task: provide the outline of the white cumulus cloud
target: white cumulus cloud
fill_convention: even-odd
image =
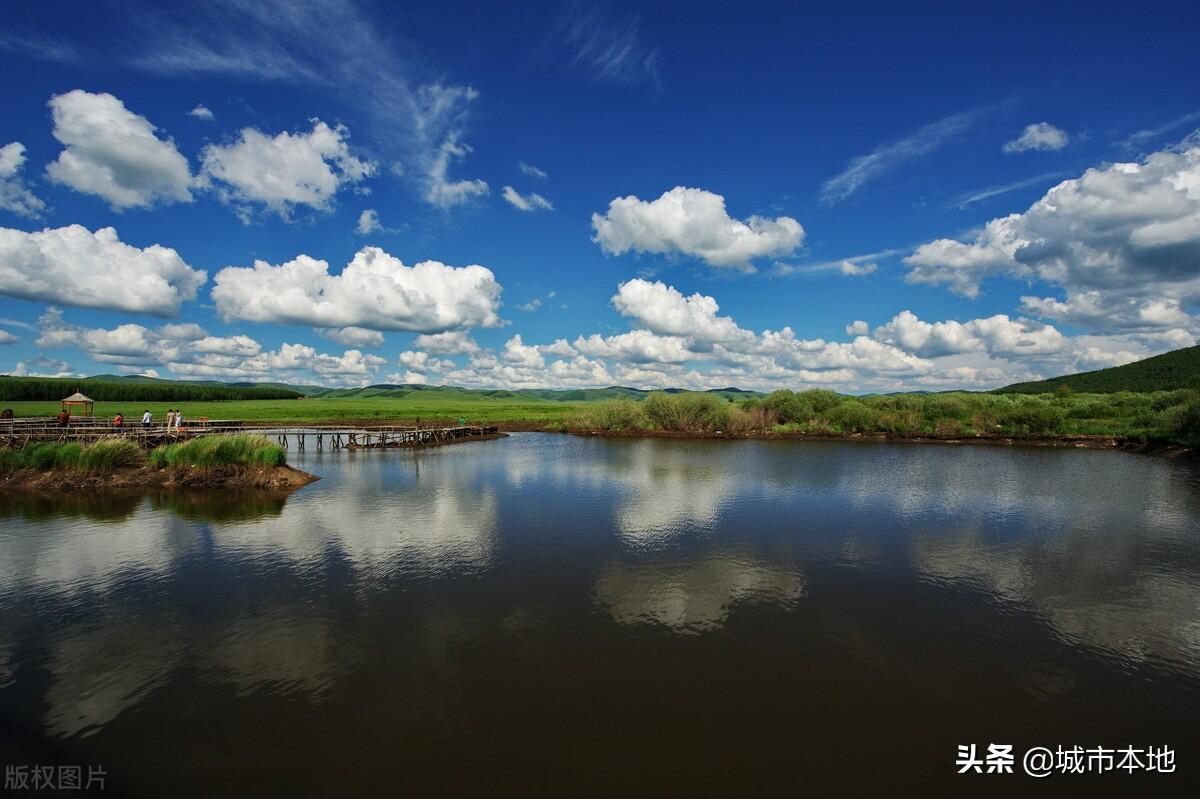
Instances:
[[[203,180],[219,183],[222,199],[237,205],[261,203],[285,219],[289,219],[294,206],[305,205],[318,210],[328,210],[337,191],[344,185],[357,183],[374,175],[378,169],[375,163],[352,156],[347,141],[350,132],[343,126],[332,127],[315,119],[311,132],[282,132],[272,137],[253,128],[243,128],[238,139],[226,145],[208,145],[202,152]]]
[[[633,195],[612,200],[606,214],[592,214],[593,239],[607,254],[620,255],[630,251],[663,254],[683,254],[698,258],[712,266],[752,270],[751,262],[754,258],[789,255],[802,244],[806,232],[797,220],[784,216],[772,219],[754,215],[743,221],[730,217],[726,210],[724,196],[703,190],[679,186],[666,192],[654,201],[644,201]]]
[[[358,347],[371,349],[383,346],[385,339],[383,334],[378,331],[354,326],[339,328],[321,328],[317,332],[325,338],[350,347]]]
[[[493,327],[502,324],[497,312],[502,289],[491,271],[478,265],[455,268],[436,261],[425,261],[410,267],[377,247],[364,247],[338,275],[329,274],[329,263],[303,255],[277,266],[259,260],[253,267],[227,267],[216,274],[211,296],[223,318],[262,322],[310,325],[320,327],[362,327],[374,330],[403,330],[432,333],[480,326]]]
[[[122,242],[114,228],[102,228],[93,233],[78,224],[31,233],[0,227],[0,293],[22,299],[92,308],[165,316],[177,316],[182,303],[194,299],[207,278],[206,272],[191,268],[174,249],[158,245],[140,248]]]
[[[663,335],[685,337],[704,343],[744,341],[754,336],[751,332],[741,329],[731,318],[718,316],[719,307],[715,298],[697,293],[686,297],[676,289],[659,281],[653,282],[638,278],[621,283],[611,301],[615,309],[624,316],[631,318],[650,331]]]
[[[188,115],[203,120],[210,120],[214,119],[214,115],[212,111],[202,104],[197,104],[192,110],[188,112]]]
[[[0,148],[0,209],[8,211],[27,218],[39,218],[46,207],[44,202],[30,191],[21,175],[22,168],[26,160],[24,144],[18,142],[12,142]]]
[[[383,227],[380,222],[377,212],[373,209],[366,209],[360,214],[355,231],[361,235],[368,235],[375,232],[382,231]]]
[[[179,152],[171,139],[161,139],[156,134],[156,127],[145,118],[128,110],[120,99],[108,93],[96,94],[77,89],[54,97],[49,101],[54,123],[53,136],[66,147],[45,171],[52,180],[81,192],[101,196],[117,211],[133,207],[148,207],[158,203],[187,202],[192,200],[190,189],[193,181],[187,159]]]
[[[1200,142],[1195,135],[1177,147],[1153,153],[1140,163],[1118,163],[1087,170],[1081,177],[1061,182],[1024,212],[991,220],[972,241],[941,239],[922,245],[906,259],[909,282],[943,285],[965,296],[976,296],[984,279],[998,275],[1062,287],[1066,299],[1024,296],[1024,310],[1047,318],[1096,330],[1178,327],[1196,323],[1186,309],[1200,301]]]

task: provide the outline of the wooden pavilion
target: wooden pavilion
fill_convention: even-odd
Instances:
[[[92,416],[94,401],[78,391],[61,401],[61,410],[72,415]]]

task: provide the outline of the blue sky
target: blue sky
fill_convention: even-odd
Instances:
[[[1093,2],[995,10],[948,4],[912,8],[826,6],[573,3],[480,4],[260,3],[220,0],[185,10],[159,3],[11,3],[0,36],[0,300],[0,371],[16,374],[146,373],[169,377],[354,385],[402,381],[474,386],[825,387],[854,392],[926,388],[988,388],[1021,379],[1112,365],[1193,343],[1200,332],[1200,118],[1198,24],[1181,3],[1105,9]]]

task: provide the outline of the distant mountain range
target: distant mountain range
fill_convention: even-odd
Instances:
[[[171,399],[163,389],[177,388],[179,401],[191,399],[246,399],[263,398],[280,399],[301,395],[314,398],[400,398],[418,394],[425,398],[481,397],[502,400],[524,399],[532,401],[560,402],[592,401],[610,399],[643,399],[653,391],[621,386],[601,388],[555,390],[547,389],[469,389],[451,386],[434,386],[419,384],[382,384],[353,388],[332,388],[310,385],[295,385],[271,382],[178,381],[152,377],[105,374],[81,378],[38,378],[0,377],[0,400],[55,400],[79,390],[95,399],[109,399],[109,394],[118,393],[120,399]],[[734,399],[762,396],[761,393],[730,387],[706,392]],[[206,390],[222,393],[228,396],[198,396]],[[665,393],[684,393],[686,389],[666,388]],[[133,396],[144,393],[145,397]]]
[[[570,402],[616,399],[643,399],[654,391],[623,386],[580,389],[474,389],[416,384],[380,384],[355,388],[335,388],[267,382],[176,381],[150,377],[106,374],[83,378],[25,378],[0,376],[0,400],[58,399],[78,389],[96,399],[107,399],[110,394],[121,394],[120,399],[137,399],[128,393],[139,385],[145,387],[145,399],[282,399],[301,395],[316,398],[400,398],[417,395],[427,398],[481,397],[502,400],[524,399],[529,401]],[[1108,393],[1123,391],[1145,392],[1200,387],[1200,346],[1192,346],[1117,367],[1010,385],[996,390],[1000,393],[1049,393],[1065,385],[1075,392]],[[761,392],[729,387],[704,392],[732,399],[764,396]],[[684,393],[687,389],[665,388],[665,393]]]
[[[1122,391],[1146,392],[1187,388],[1200,388],[1200,345],[1173,351],[1121,366],[1052,378],[1046,380],[1014,384],[997,390],[998,393],[1051,393],[1064,385],[1076,392],[1095,393],[1110,393]]]

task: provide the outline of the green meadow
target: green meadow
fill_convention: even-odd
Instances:
[[[405,424],[466,421],[473,424],[503,424],[567,430],[666,431],[687,433],[862,434],[882,433],[897,436],[1042,436],[1087,435],[1200,443],[1200,391],[1189,389],[1156,392],[1076,393],[1061,386],[1054,394],[982,393],[897,394],[857,397],[821,390],[783,391],[737,399],[711,393],[654,393],[643,399],[605,399],[572,402],[521,397],[492,397],[454,392],[420,391],[401,397],[348,397],[172,403],[96,402],[95,415],[105,420],[121,411],[129,425],[136,425],[147,407],[159,421],[170,407],[181,410],[187,418],[301,424],[352,422]],[[51,416],[59,410],[56,402],[4,402],[19,416]]]
[[[119,413],[123,413],[127,425],[137,423],[147,408],[160,421],[170,408],[183,412],[185,421],[205,417],[212,419],[288,423],[359,422],[453,422],[464,417],[470,424],[525,423],[550,424],[563,421],[577,413],[583,403],[547,400],[494,398],[459,394],[442,396],[426,391],[399,398],[380,397],[314,398],[283,400],[242,400],[186,402],[96,401],[94,416],[109,419]],[[51,416],[59,412],[59,403],[52,401],[0,402],[18,417]]]

